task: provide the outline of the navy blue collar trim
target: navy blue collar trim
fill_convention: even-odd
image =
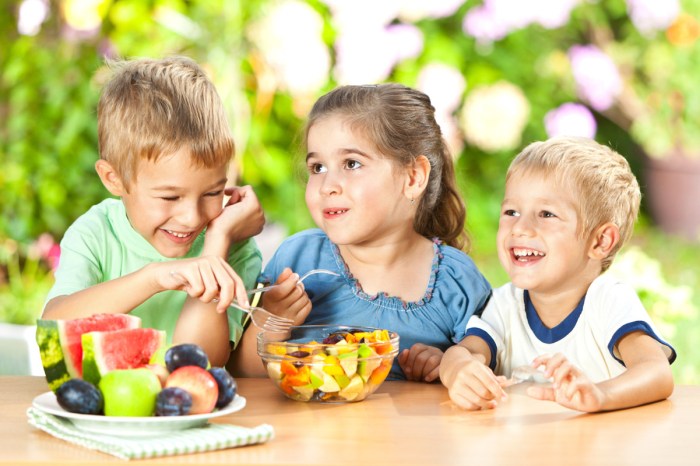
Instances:
[[[585,299],[585,295],[567,317],[558,325],[550,329],[542,322],[535,308],[530,299],[528,290],[524,290],[524,296],[523,294],[526,315],[529,326],[535,335],[541,342],[549,344],[557,342],[567,336],[574,328],[583,310]]]

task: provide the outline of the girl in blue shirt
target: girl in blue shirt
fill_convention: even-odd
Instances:
[[[401,350],[388,378],[431,381],[438,378],[443,351],[464,337],[466,324],[472,314],[483,309],[492,289],[464,250],[469,243],[464,227],[465,206],[457,190],[452,158],[445,144],[428,95],[396,83],[368,86],[342,86],[321,97],[311,110],[305,133],[308,178],[305,197],[308,209],[319,228],[301,232],[284,241],[269,262],[262,275],[263,280],[282,285],[263,294],[263,307],[277,314],[294,319],[295,324],[334,324],[385,328],[399,334]],[[251,327],[246,332],[234,362],[236,372],[242,375],[263,375],[265,370],[255,353],[255,340],[258,330]],[[340,276],[312,275],[297,287],[299,275],[316,268],[330,269]]]

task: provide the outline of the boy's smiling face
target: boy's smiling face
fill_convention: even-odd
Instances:
[[[220,214],[223,208],[224,189],[226,184],[226,165],[214,168],[197,167],[192,164],[189,151],[183,149],[173,154],[162,156],[156,162],[143,160],[138,164],[136,177],[130,182],[128,190],[121,185],[115,190],[107,186],[113,194],[120,196],[125,206],[127,215],[132,227],[148,241],[161,255],[171,258],[181,257],[187,254],[196,238],[212,220]]]
[[[508,181],[502,205],[497,240],[499,259],[515,286],[536,293],[556,294],[580,288],[584,282],[584,292],[587,285],[586,280],[597,265],[592,263],[588,255],[588,237],[579,233],[580,225],[576,208],[574,188],[566,189],[552,178],[537,172],[515,173]]]

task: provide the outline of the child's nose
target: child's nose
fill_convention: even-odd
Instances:
[[[330,172],[325,174],[320,190],[321,194],[325,195],[338,194],[342,191],[341,184],[339,177],[335,175]]]
[[[183,203],[182,208],[178,214],[177,219],[180,224],[185,227],[194,228],[199,227],[203,216],[203,213],[200,207],[197,203]]]
[[[522,215],[514,222],[512,230],[514,236],[528,236],[533,234],[534,230],[534,224],[531,218],[525,215]]]

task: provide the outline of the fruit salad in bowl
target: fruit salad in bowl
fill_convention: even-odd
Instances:
[[[287,397],[299,401],[336,402],[354,402],[363,400],[377,389],[387,377],[399,349],[399,335],[384,329],[327,325],[303,325],[294,327],[284,335],[266,332],[258,334],[258,352],[270,378]]]

